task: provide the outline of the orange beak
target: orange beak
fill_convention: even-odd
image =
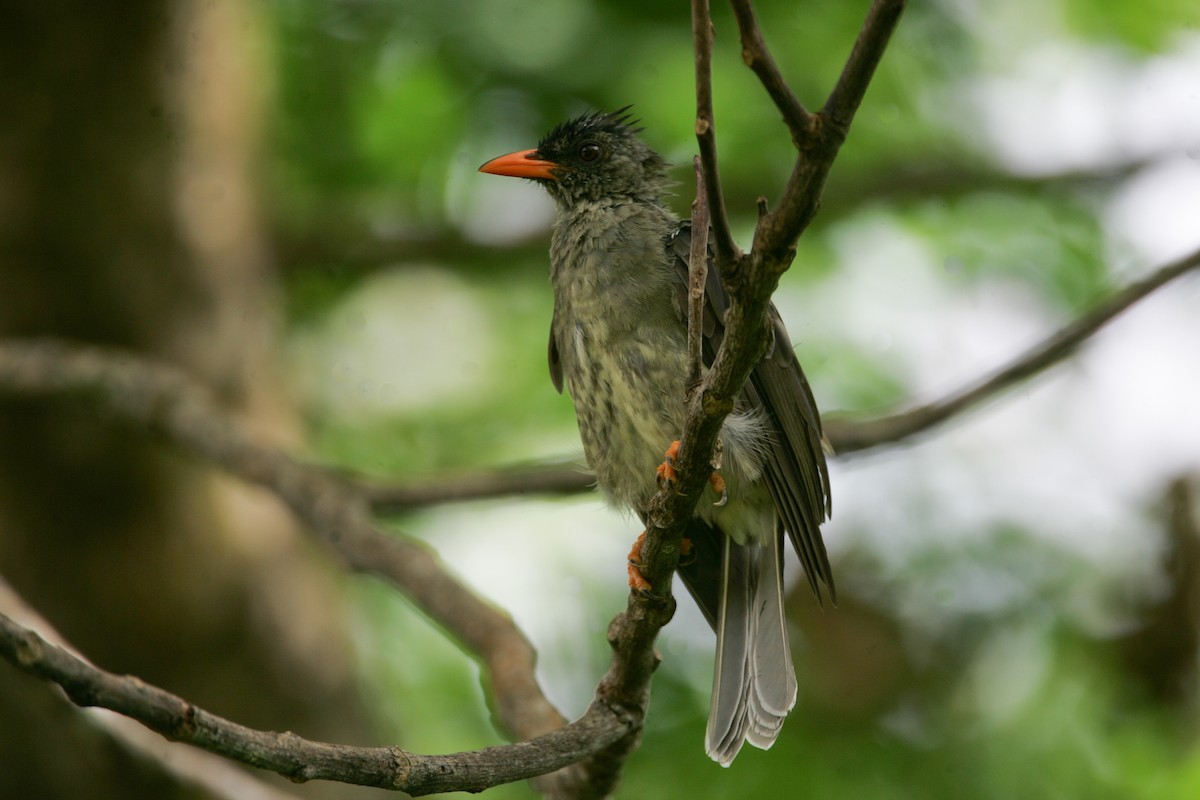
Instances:
[[[479,172],[508,176],[549,180],[557,180],[556,175],[551,171],[560,167],[555,162],[537,159],[535,155],[538,151],[530,149],[504,155],[487,162],[479,168]]]

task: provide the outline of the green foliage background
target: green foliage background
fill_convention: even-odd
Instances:
[[[542,357],[549,314],[544,228],[505,231],[474,167],[490,156],[535,144],[540,132],[573,112],[633,104],[651,142],[680,165],[692,154],[692,62],[685,3],[571,0],[276,1],[273,5],[277,106],[265,168],[284,275],[297,383],[306,392],[317,457],[356,469],[401,476],[578,453],[570,404],[550,389]],[[904,508],[906,527],[935,534],[897,561],[862,544],[833,546],[848,599],[839,611],[799,611],[802,701],[772,753],[744,752],[728,772],[708,763],[701,747],[706,710],[707,650],[668,638],[643,749],[628,765],[623,797],[1080,798],[1190,798],[1200,795],[1194,669],[1187,689],[1157,702],[1121,659],[1114,624],[1092,630],[1078,620],[1103,615],[1134,629],[1153,589],[1135,586],[1154,565],[1115,573],[1035,535],[1016,522],[979,521],[990,529],[958,542],[940,512],[939,489],[930,486],[924,509]],[[999,155],[975,102],[979,88],[1039,48],[1071,48],[1117,60],[1131,71],[1197,41],[1200,6],[1190,0],[1158,0],[1149,4],[1055,0],[991,3],[913,2],[880,69],[829,183],[825,204],[781,290],[781,308],[801,308],[813,294],[846,309],[863,298],[835,293],[847,246],[865,230],[892,231],[944,259],[942,302],[986,301],[997,285],[1022,293],[1049,327],[1078,313],[1126,279],[1109,266],[1124,253],[1105,232],[1102,206],[1129,174],[1098,163],[1089,177],[1062,179],[1018,169]],[[413,611],[380,587],[354,584],[365,678],[387,698],[380,718],[400,744],[422,752],[463,750],[496,742],[474,665]],[[715,77],[718,134],[729,203],[740,238],[748,244],[757,195],[777,196],[792,159],[790,144],[767,98],[740,62],[736,30],[726,8],[717,4]],[[901,405],[928,386],[891,352],[815,324],[788,321],[824,409],[866,415]],[[802,101],[816,108],[834,81],[863,16],[865,2],[764,0],[756,5],[769,43]],[[604,666],[603,624],[623,604],[619,561],[605,573],[575,575],[589,616],[540,642],[544,665],[569,664],[586,674],[547,676],[577,712]],[[368,339],[396,360],[448,357],[463,379],[432,396],[390,405],[387,380],[336,368]],[[489,519],[551,504],[551,519],[604,516],[594,500],[483,504],[398,518],[401,530],[433,539],[450,524],[494,538]],[[971,571],[1011,584],[1010,600],[983,608],[959,608],[953,593],[922,607],[923,588]],[[1133,536],[1163,539],[1163,521],[1145,496],[1129,500]],[[414,328],[400,323],[437,304],[433,296],[453,297],[446,312]],[[820,648],[822,633],[839,629],[862,646]],[[369,331],[378,315],[399,324],[385,345]],[[682,169],[676,207],[683,214],[693,191]],[[946,377],[946,387],[995,365],[990,361]],[[637,532],[614,516],[610,529],[622,544]],[[527,797],[526,786],[494,789],[495,797]],[[543,601],[553,605],[559,584],[547,579]],[[903,462],[925,445],[880,458]],[[1080,586],[1094,610],[1079,613]]]

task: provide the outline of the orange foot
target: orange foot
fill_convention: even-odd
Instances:
[[[635,541],[628,555],[627,571],[630,590],[647,597],[651,592],[652,586],[644,577],[641,572],[642,563],[641,558],[641,553],[646,537],[646,531],[643,531]],[[691,563],[695,557],[693,544],[690,539],[683,537],[680,543],[680,564],[685,565]]]
[[[635,541],[629,553],[627,571],[630,589],[642,595],[648,595],[652,589],[651,585],[643,576],[641,572],[641,552],[647,533],[643,531]]]
[[[681,445],[679,440],[674,440],[664,454],[664,462],[658,466],[656,473],[657,481],[660,489],[672,491],[677,483],[678,475],[674,466]],[[720,495],[720,499],[713,504],[718,507],[726,505],[728,501],[728,493],[726,483],[720,473],[714,470],[709,477],[709,481],[713,490]]]
[[[709,482],[713,490],[720,495],[720,499],[713,504],[719,507],[726,505],[728,501],[728,493],[725,480],[718,471],[713,471],[710,475]]]
[[[667,490],[672,490],[677,482],[677,474],[674,466],[680,447],[680,440],[674,440],[664,454],[664,462],[660,464],[656,471],[657,481],[660,489]]]

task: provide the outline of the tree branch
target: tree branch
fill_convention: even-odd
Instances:
[[[929,429],[1064,360],[1076,351],[1080,345],[1118,315],[1157,289],[1200,266],[1199,249],[1119,291],[989,376],[974,381],[933,403],[872,420],[849,421],[842,419],[831,419],[826,424],[826,432],[837,451],[843,454],[897,442]]]
[[[800,102],[786,82],[767,47],[756,18],[750,0],[730,0],[739,30],[742,46],[742,60],[756,75],[780,112],[788,128],[794,134],[801,131],[805,133],[805,139],[812,134],[816,119]],[[802,140],[795,137],[794,142],[799,148]]]
[[[176,369],[98,347],[76,346],[53,340],[0,342],[0,396],[25,397],[78,393],[94,396],[106,412],[143,430],[153,431],[180,447],[278,495],[349,568],[383,578],[398,587],[484,663],[500,721],[517,739],[529,739],[561,727],[566,721],[548,701],[535,680],[533,648],[510,620],[449,575],[429,549],[415,542],[384,534],[370,524],[367,500],[351,484],[259,444],[224,415],[201,386]],[[538,784],[550,792],[571,776],[559,775]],[[628,720],[618,720],[619,734],[627,733]]]
[[[706,189],[703,183],[703,165],[699,156],[693,158],[693,167],[696,185],[696,194],[692,205],[691,234],[689,257],[689,284],[687,314],[688,332],[688,374],[686,385],[689,391],[700,384],[703,371],[703,325],[709,255],[708,236],[710,223]]]
[[[527,779],[573,763],[623,732],[621,725],[613,725],[606,710],[594,706],[577,722],[527,742],[486,748],[473,752],[431,756],[413,754],[396,747],[356,747],[311,741],[294,734],[254,730],[214,715],[174,695],[131,676],[120,676],[98,669],[0,614],[0,655],[24,672],[59,685],[78,706],[107,708],[132,718],[170,740],[185,742],[248,765],[278,773],[294,781],[328,780],[406,792],[415,796],[450,791],[479,791],[499,784]]]
[[[874,0],[839,78],[820,113],[824,130],[836,137],[837,147],[844,140],[854,116],[868,87],[906,4],[906,0]]]
[[[269,784],[258,775],[239,768],[235,763],[214,754],[182,745],[164,748],[160,737],[131,718],[107,710],[93,709],[86,716],[97,730],[138,758],[153,764],[180,785],[201,787],[208,797],[232,800],[301,800],[297,795]],[[0,574],[0,615],[33,631],[52,644],[85,661],[71,645],[13,589]]]
[[[905,5],[905,0],[874,0],[842,72],[824,107],[816,117],[816,123],[803,128],[788,126],[800,152],[776,210],[762,215],[756,228],[754,247],[742,266],[752,275],[766,274],[772,288],[794,258],[796,242],[816,214],[822,190],[829,171],[848,133],[851,123]]]
[[[358,477],[351,474],[338,473],[342,480],[353,482],[376,514],[390,514],[440,504],[472,500],[482,500],[521,494],[564,495],[578,494],[595,488],[595,479],[575,458],[558,461],[506,467],[490,470],[473,470],[400,482]]]
[[[711,71],[713,32],[708,0],[692,0],[691,13],[695,67],[696,112],[695,129],[703,170],[706,198],[710,215],[716,261],[722,270],[742,256],[732,234],[726,210],[719,172],[713,106]]]
[[[875,0],[849,58],[827,107],[838,114],[832,134],[822,120],[813,125],[789,90],[768,52],[748,0],[732,0],[743,43],[768,94],[778,103],[800,152],[778,211],[761,214],[751,251],[725,259],[717,254],[729,300],[725,321],[725,336],[699,391],[688,397],[686,419],[677,462],[680,479],[677,496],[669,496],[660,491],[651,505],[650,527],[662,529],[659,536],[650,536],[642,552],[647,564],[642,573],[656,587],[669,578],[677,557],[678,537],[691,514],[710,471],[709,464],[724,420],[742,391],[750,373],[769,347],[768,307],[779,278],[794,256],[795,243],[817,208],[822,185],[904,5],[904,0]],[[717,237],[716,218],[723,207],[715,153],[705,151],[716,139],[711,113],[711,35],[707,1],[693,0],[693,32],[696,51],[697,131],[705,174],[708,199]],[[661,563],[654,561],[662,548]]]

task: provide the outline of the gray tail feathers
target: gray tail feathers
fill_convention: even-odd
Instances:
[[[725,537],[722,584],[717,630],[717,644],[712,697],[706,737],[706,750],[710,757],[724,766],[731,764],[745,742],[763,749],[770,748],[779,734],[784,719],[796,702],[797,686],[788,640],[783,599],[781,530],[775,530],[768,543],[740,545]]]

